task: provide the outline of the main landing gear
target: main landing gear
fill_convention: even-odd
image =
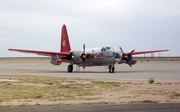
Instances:
[[[114,65],[110,65],[108,66],[109,72],[110,73],[114,73],[115,69]],[[68,72],[72,72],[73,70],[73,64],[69,64],[71,65],[68,65],[67,70]]]
[[[114,73],[115,67],[111,65],[109,65],[108,70],[109,68],[109,73]]]
[[[73,64],[69,64],[71,65],[68,65],[67,70],[68,72],[72,72],[73,70]]]

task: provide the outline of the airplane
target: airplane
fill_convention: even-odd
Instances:
[[[39,55],[47,56],[51,56],[51,58],[50,63],[54,65],[60,65],[63,63],[61,62],[70,63],[67,68],[67,72],[73,72],[73,66],[74,64],[80,67],[80,66],[84,68],[82,69],[85,69],[85,67],[98,66],[108,66],[109,72],[110,73],[114,73],[115,71],[115,64],[124,64],[122,63],[128,64],[132,69],[132,65],[135,65],[137,62],[138,61],[131,56],[133,55],[144,54],[148,53],[161,52],[170,51],[168,50],[155,50],[145,51],[135,52],[135,50],[133,50],[130,52],[125,53],[119,45],[119,49],[121,50],[114,50],[114,48],[109,45],[104,46],[96,48],[86,49],[85,48],[85,44],[83,44],[83,49],[81,50],[71,50],[70,42],[69,39],[67,29],[65,24],[64,23],[61,30],[61,34],[60,51],[58,52],[47,51],[37,50],[31,50],[21,49],[11,48],[7,49],[10,51],[14,51],[26,53],[31,53]]]

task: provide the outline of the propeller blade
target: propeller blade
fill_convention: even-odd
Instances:
[[[83,52],[85,55],[85,42],[83,45]]]
[[[123,54],[125,54],[120,45],[119,48]]]
[[[83,61],[83,70],[85,70],[85,61]]]
[[[119,48],[123,54],[123,58],[126,59],[128,59],[128,55],[124,53],[124,52],[121,47],[120,45]]]
[[[85,57],[86,59],[85,50],[85,42],[83,45],[83,56],[82,54],[83,58],[83,70],[85,70]]]
[[[132,59],[132,54],[135,50],[135,49],[131,51],[128,55],[128,63],[131,69],[132,67],[131,63],[133,62],[131,62],[133,58]]]
[[[118,65],[118,62],[117,62],[114,64]]]
[[[134,49],[129,53],[131,54],[136,50]]]

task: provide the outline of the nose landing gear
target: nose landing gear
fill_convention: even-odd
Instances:
[[[109,69],[109,73],[114,73],[115,67],[111,65],[107,68]]]

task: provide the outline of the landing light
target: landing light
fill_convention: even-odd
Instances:
[[[94,58],[97,58],[96,54],[95,56],[94,54]]]
[[[74,55],[70,56],[72,57],[73,60],[75,56]]]

